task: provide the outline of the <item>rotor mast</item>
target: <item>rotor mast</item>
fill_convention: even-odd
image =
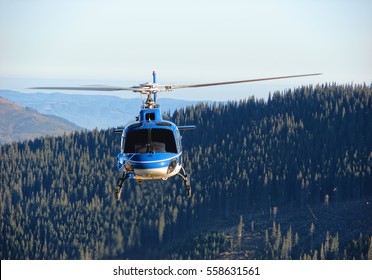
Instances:
[[[156,85],[156,72],[154,71],[152,72],[153,80],[153,84]],[[157,91],[153,91],[153,100],[155,103],[156,104],[157,95]]]
[[[156,104],[157,98],[157,92],[159,91],[158,86],[158,85],[156,82],[156,73],[154,70],[152,73],[153,79],[152,83],[148,83],[142,84],[139,86],[143,88],[140,90],[141,94],[146,94],[147,96],[147,98],[143,105],[146,108],[153,108],[157,106],[157,102]]]

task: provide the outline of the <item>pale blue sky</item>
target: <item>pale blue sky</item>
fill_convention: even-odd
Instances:
[[[287,80],[235,86],[225,86],[213,91],[219,94],[218,100],[243,98],[255,94],[311,83],[335,82],[339,83],[356,82],[372,83],[372,0],[315,0],[309,1],[275,0],[190,0],[186,1],[164,0],[59,0],[0,0],[0,88],[15,89],[22,87],[59,85],[66,86],[101,83],[128,86],[133,83],[150,81],[152,69],[157,71],[159,83],[180,84],[223,81],[282,75],[322,72],[323,76]],[[211,89],[186,89],[180,91],[177,96],[186,99],[213,99]]]

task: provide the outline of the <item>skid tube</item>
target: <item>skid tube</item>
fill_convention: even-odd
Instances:
[[[126,171],[124,171],[121,177],[119,177],[117,181],[117,185],[115,191],[115,197],[118,202],[120,199],[121,194],[123,185],[125,180],[129,178],[130,178],[130,173]],[[188,175],[183,167],[181,167],[183,174],[179,173],[176,175],[178,175],[183,179],[187,194],[187,198],[191,196],[191,192],[190,175]]]

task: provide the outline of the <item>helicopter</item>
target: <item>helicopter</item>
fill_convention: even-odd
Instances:
[[[183,180],[187,195],[187,197],[191,197],[191,191],[190,174],[187,173],[182,164],[182,137],[180,131],[191,130],[195,129],[196,125],[188,125],[178,126],[170,121],[162,119],[160,106],[157,102],[157,94],[160,92],[169,92],[177,89],[206,87],[233,84],[255,82],[270,80],[294,78],[310,76],[321,75],[321,73],[305,74],[254,79],[222,82],[182,85],[161,85],[157,83],[155,70],[151,73],[153,77],[152,82],[143,83],[136,86],[128,87],[98,86],[58,87],[35,87],[31,89],[54,90],[76,90],[99,91],[130,91],[138,93],[147,97],[143,103],[136,121],[130,123],[124,127],[119,127],[113,131],[121,136],[121,147],[120,152],[116,157],[116,166],[121,174],[117,180],[117,184],[115,190],[115,199],[119,201],[125,180],[131,179],[141,183],[145,180],[166,180],[171,177],[176,175],[180,176]]]

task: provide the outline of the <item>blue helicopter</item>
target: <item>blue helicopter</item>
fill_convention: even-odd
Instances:
[[[137,86],[129,87],[95,86],[73,87],[36,87],[32,89],[67,90],[110,91],[133,91],[147,96],[146,101],[144,101],[136,121],[115,130],[115,133],[121,135],[121,149],[116,158],[116,165],[121,174],[117,181],[115,196],[118,201],[121,195],[123,185],[126,179],[133,179],[140,183],[146,180],[150,180],[159,179],[166,180],[170,177],[177,175],[183,179],[188,198],[191,196],[190,174],[187,174],[182,164],[182,144],[180,131],[196,129],[195,125],[178,126],[171,122],[163,119],[161,113],[160,106],[157,102],[157,92],[168,92],[176,89],[205,87],[232,84],[291,78],[319,75],[322,73],[285,76],[255,79],[223,82],[185,85],[159,85],[156,81],[156,74],[153,70],[153,82],[144,83]]]
[[[153,70],[153,83],[148,83],[142,84],[138,87],[133,87],[133,91],[148,95],[147,98],[143,104],[136,122],[131,123],[125,127],[116,129],[114,133],[121,134],[121,152],[116,156],[117,161],[116,165],[122,175],[118,180],[116,191],[116,199],[120,199],[120,195],[124,181],[127,179],[136,179],[140,184],[144,180],[161,179],[166,180],[174,175],[178,175],[183,178],[188,197],[191,195],[190,176],[186,172],[182,165],[182,144],[180,131],[185,130],[191,130],[196,128],[194,125],[178,126],[169,121],[162,119],[160,105],[156,103],[157,92],[162,91],[170,91],[170,86],[165,86],[161,89],[156,83],[156,74]]]

